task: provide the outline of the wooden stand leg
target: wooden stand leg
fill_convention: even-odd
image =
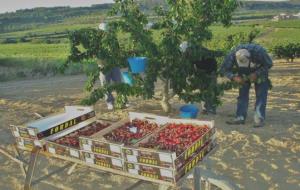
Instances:
[[[201,190],[201,179],[200,172],[200,168],[196,166],[194,169],[193,179],[194,181],[194,190]]]
[[[33,177],[35,167],[37,158],[39,153],[41,149],[40,147],[34,147],[31,152],[30,160],[27,172],[25,181],[24,190],[30,190],[31,188],[32,177]]]
[[[6,153],[8,152],[0,148],[0,153],[1,153],[6,156],[11,160],[19,164],[21,171],[24,176],[26,176],[26,173],[23,161],[19,159],[21,159],[19,152],[14,148],[16,148],[15,145],[13,149],[17,157],[18,156],[17,158],[14,157],[8,153]]]
[[[72,165],[67,172],[68,175],[71,175],[75,168],[76,168],[77,164],[78,163],[76,163],[72,164]]]
[[[13,150],[18,159],[23,160],[23,159],[17,147],[14,145],[13,148]],[[20,166],[21,171],[23,176],[26,177],[26,169],[23,162],[19,164]]]
[[[20,160],[14,157],[8,153],[6,152],[8,151],[6,151],[1,148],[0,149],[0,153],[1,153],[6,156],[13,161],[19,164],[23,164],[24,163]]]

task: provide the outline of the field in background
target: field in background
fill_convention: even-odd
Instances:
[[[0,33],[0,81],[16,79],[21,77],[30,78],[34,76],[40,77],[58,74],[63,64],[67,59],[69,52],[69,47],[68,32],[84,28],[97,28],[98,24],[104,19],[104,12],[93,12],[88,14],[74,16],[70,18],[66,18],[61,22],[37,25],[26,30],[17,31],[13,31],[5,33]],[[300,42],[300,19],[296,20],[288,20],[276,22],[270,20],[270,18],[281,11],[290,12],[287,10],[263,10],[255,11],[239,10],[234,17],[234,23],[231,27],[227,28],[217,25],[211,27],[213,34],[213,39],[211,43],[214,48],[218,48],[220,42],[224,41],[228,35],[244,32],[249,32],[255,28],[261,32],[255,41],[270,50],[276,45],[291,42]],[[64,74],[76,74],[82,72],[82,67],[79,65],[74,65]],[[159,40],[159,32],[154,32],[155,40]]]

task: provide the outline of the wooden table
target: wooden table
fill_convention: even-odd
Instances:
[[[86,166],[99,171],[103,171],[131,178],[138,179],[139,181],[130,186],[125,190],[130,190],[137,187],[144,181],[151,182],[159,185],[159,190],[166,190],[172,187],[176,189],[181,189],[182,182],[187,179],[187,177],[192,175],[193,181],[194,190],[211,190],[212,184],[219,189],[226,190],[234,190],[239,188],[228,180],[224,180],[224,178],[216,175],[212,172],[201,169],[198,165],[192,170],[184,176],[175,184],[168,182],[153,179],[140,176],[133,175],[129,173],[115,170],[108,168],[103,167],[96,165],[92,165],[80,160],[58,155],[55,155],[48,152],[44,151],[39,147],[34,147],[32,150],[28,149],[21,148],[14,144],[15,152],[18,156],[16,158],[12,156],[5,151],[0,148],[0,153],[2,153],[8,157],[15,162],[19,164],[23,174],[26,177],[25,180],[24,190],[31,190],[32,179],[34,175],[35,168],[38,167],[36,163],[38,156],[42,155],[48,158],[54,158],[63,160],[71,162],[72,164],[70,168],[67,172],[69,176],[73,171],[77,165],[81,165]],[[30,159],[27,170],[25,169],[24,164],[25,164],[21,154],[19,150],[30,152]],[[214,151],[212,151],[205,156],[208,157]]]

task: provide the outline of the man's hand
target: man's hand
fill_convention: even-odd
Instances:
[[[239,84],[243,84],[244,82],[244,80],[239,76],[235,76],[234,78],[233,76],[233,81]]]
[[[252,75],[251,73],[249,77],[251,82],[255,82],[257,79],[257,74],[256,73],[252,73]]]

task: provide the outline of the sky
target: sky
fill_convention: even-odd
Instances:
[[[39,7],[46,7],[65,6],[77,7],[80,6],[89,6],[94,4],[109,3],[113,2],[113,0],[0,0],[0,13],[11,12],[20,9],[32,8]],[[283,1],[281,0],[256,0],[259,1]]]
[[[20,9],[32,8],[39,7],[46,7],[65,6],[77,7],[84,6],[89,6],[95,4],[110,3],[114,1],[112,0],[0,0],[0,13],[11,12]]]

